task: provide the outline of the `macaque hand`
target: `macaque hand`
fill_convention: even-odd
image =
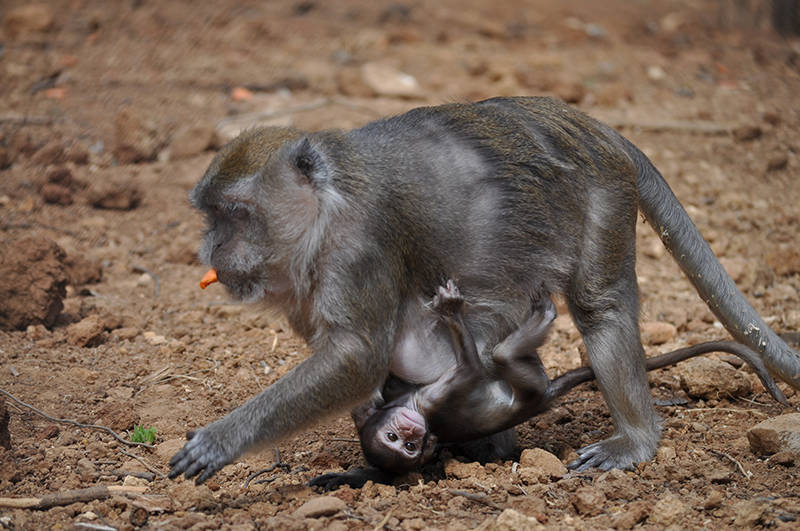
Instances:
[[[191,431],[187,433],[188,442],[169,462],[170,467],[169,478],[174,478],[183,473],[187,479],[197,476],[196,484],[201,484],[226,465],[230,463],[236,456],[224,447],[219,440],[225,440],[224,430],[215,430],[216,425],[212,424],[198,431]],[[215,433],[221,431],[224,435],[218,438]]]
[[[446,286],[440,286],[437,293],[433,299],[433,309],[443,316],[453,316],[461,311],[464,301],[458,289],[452,280],[448,280]]]

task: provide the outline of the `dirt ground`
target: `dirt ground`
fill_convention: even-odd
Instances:
[[[53,423],[8,399],[10,449],[0,448],[0,497],[29,497],[99,485],[124,485],[145,490],[41,510],[0,508],[0,524],[7,529],[220,529],[413,529],[532,528],[536,521],[564,529],[769,527],[796,528],[800,514],[800,458],[771,458],[751,452],[746,431],[764,419],[800,410],[800,396],[784,386],[790,406],[780,407],[756,384],[739,396],[687,397],[677,368],[655,372],[650,381],[664,420],[663,445],[656,459],[628,472],[538,475],[516,462],[462,463],[445,451],[437,462],[388,486],[338,489],[325,498],[306,484],[314,476],[363,464],[349,416],[334,417],[279,445],[283,466],[246,480],[275,461],[273,449],[243,457],[202,486],[161,477],[187,431],[218,418],[282,376],[310,353],[279,317],[232,303],[218,284],[202,292],[197,284],[204,270],[195,255],[203,229],[200,217],[186,199],[219,145],[244,123],[292,124],[306,129],[347,128],[416,106],[502,95],[554,94],[619,128],[652,158],[748,298],[778,333],[800,331],[800,105],[800,40],[781,38],[765,28],[763,12],[743,16],[727,4],[708,0],[566,1],[527,0],[410,2],[356,1],[233,2],[54,0],[18,11],[29,2],[5,0],[0,7],[0,264],[23,263],[6,276],[0,336],[0,388],[55,417],[105,425],[127,437],[134,424],[156,427],[155,449],[125,446],[103,431]],[[643,221],[638,229],[641,299],[648,355],[726,335]],[[596,386],[582,385],[551,411],[518,427],[521,449],[543,448],[567,462],[578,448],[610,433],[610,417]],[[552,376],[580,365],[581,340],[567,318],[561,317],[542,355]],[[18,322],[7,321],[16,296]]]

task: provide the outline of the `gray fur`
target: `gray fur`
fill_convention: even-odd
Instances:
[[[259,396],[198,432],[172,460],[172,475],[190,471],[202,480],[256,444],[270,444],[325,415],[367,398],[385,380],[406,305],[432,296],[435,288],[451,277],[485,312],[467,313],[466,323],[486,352],[528,318],[530,300],[562,292],[586,343],[589,357],[615,422],[616,434],[590,448],[580,466],[627,467],[653,456],[659,439],[659,422],[650,402],[638,329],[638,299],[634,263],[637,202],[661,232],[669,235],[668,246],[705,296],[731,299],[734,308],[719,313],[726,327],[756,350],[762,342],[749,324],[766,331],[761,321],[741,320],[741,300],[706,281],[725,274],[712,254],[696,251],[704,244],[662,179],[640,152],[611,129],[561,103],[545,98],[509,98],[417,109],[347,132],[329,131],[308,134],[290,129],[258,129],[245,133],[222,150],[192,193],[192,201],[210,217],[204,256],[234,296],[262,299],[285,312],[294,329],[307,340],[315,354]],[[797,387],[800,360],[795,352],[771,337],[761,352],[777,372]],[[256,185],[250,196],[238,197],[236,182],[256,176]]]

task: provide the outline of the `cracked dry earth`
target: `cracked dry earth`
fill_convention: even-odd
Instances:
[[[609,413],[595,385],[584,384],[544,414],[517,427],[522,453],[518,461],[471,463],[445,452],[425,469],[384,485],[320,493],[306,486],[312,476],[363,464],[351,420],[342,414],[280,444],[282,464],[246,483],[251,475],[275,463],[273,448],[243,457],[202,486],[161,477],[187,431],[213,421],[270,384],[311,353],[279,317],[232,303],[218,284],[200,292],[197,285],[204,269],[195,256],[202,230],[201,217],[188,206],[187,195],[221,143],[240,127],[255,123],[292,124],[304,128],[351,127],[420,105],[501,95],[550,94],[618,127],[653,159],[742,290],[774,329],[796,341],[800,323],[800,157],[800,39],[779,37],[766,27],[757,1],[750,13],[738,12],[743,4],[702,0],[546,2],[539,0],[408,2],[185,2],[54,0],[37,4],[8,0],[0,6],[0,298],[0,388],[53,416],[110,427],[127,438],[135,424],[156,427],[155,448],[127,447],[103,431],[49,421],[6,397],[0,437],[0,497],[17,499],[106,485],[123,488],[44,509],[0,507],[0,526],[11,529],[526,529],[541,526],[569,529],[797,527],[800,516],[800,460],[793,452],[763,453],[752,450],[747,432],[762,420],[799,411],[800,397],[783,384],[789,405],[772,402],[752,373],[724,362],[656,371],[649,378],[664,423],[662,446],[654,460],[629,471],[568,473],[560,467],[577,449],[610,433]],[[643,330],[648,355],[727,336],[643,221],[637,230]],[[551,377],[580,365],[582,344],[563,311],[542,354]],[[703,389],[692,388],[693,378],[706,379]]]

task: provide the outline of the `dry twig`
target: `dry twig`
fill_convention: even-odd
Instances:
[[[269,467],[260,470],[255,472],[249,476],[243,484],[243,488],[248,488],[249,484],[257,477],[264,474],[272,471],[279,467],[282,468],[288,472],[290,470],[290,466],[282,461],[279,450],[276,447],[275,450],[276,462]],[[264,481],[260,481],[256,483],[260,483]]]
[[[74,420],[57,418],[47,414],[35,407],[20,400],[10,393],[0,388],[0,394],[3,394],[16,403],[53,422],[71,425],[82,428],[86,428],[104,431],[112,436],[120,442],[129,446],[141,446],[149,448],[155,448],[151,444],[126,440],[110,428],[106,426],[94,424],[85,424]]]
[[[0,507],[15,508],[40,509],[46,509],[57,506],[67,505],[78,502],[86,502],[110,497],[115,494],[142,494],[148,487],[121,486],[94,486],[88,488],[49,493],[40,497],[22,498],[0,498]]]
[[[142,458],[134,454],[130,453],[123,449],[119,449],[121,453],[138,461],[149,470],[160,478],[166,478],[167,476],[161,472]]]
[[[472,501],[478,502],[501,511],[505,509],[500,505],[494,502],[490,499],[486,495],[482,494],[473,493],[466,491],[452,489],[448,489],[449,493],[454,496],[460,496]]]

